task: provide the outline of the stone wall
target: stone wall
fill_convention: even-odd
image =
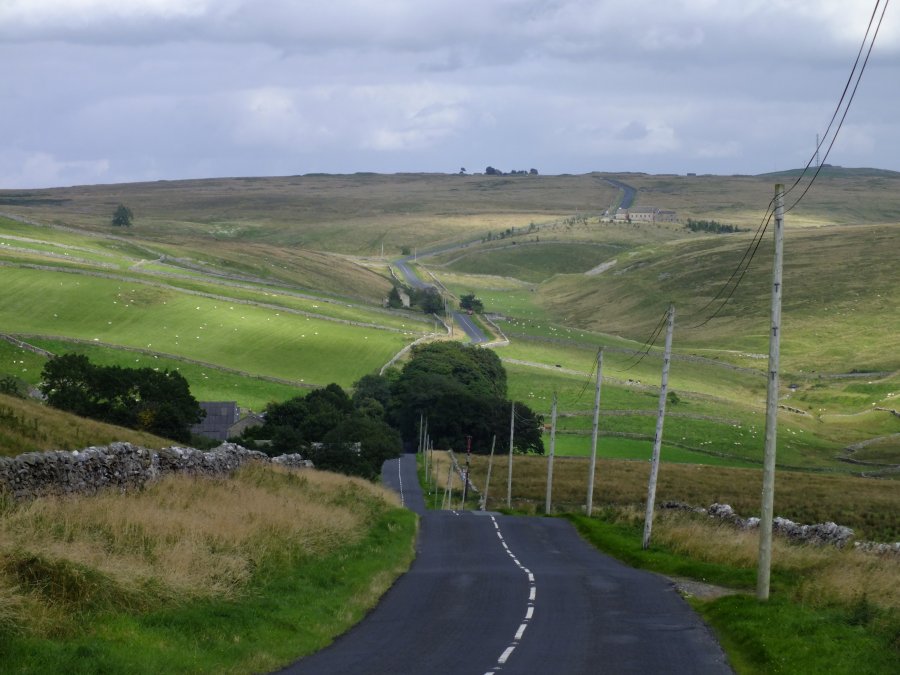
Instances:
[[[27,499],[49,494],[90,494],[104,489],[113,488],[123,491],[138,488],[162,475],[180,473],[197,476],[224,476],[250,461],[271,462],[292,467],[311,467],[312,463],[298,455],[287,455],[271,459],[263,453],[252,451],[235,444],[224,443],[211,451],[206,452],[192,448],[170,447],[155,451],[121,441],[107,446],[91,447],[78,451],[54,451],[23,454],[13,458],[0,458],[0,493],[5,493],[17,500]]]
[[[821,545],[829,544],[841,549],[853,540],[854,532],[851,528],[830,522],[808,525],[796,523],[786,518],[773,517],[773,532],[781,535],[794,542]],[[729,504],[714,503],[707,508],[693,506],[679,502],[670,501],[662,503],[660,508],[682,510],[698,513],[705,513],[710,517],[728,522],[740,529],[753,529],[759,526],[759,517],[741,518]],[[858,550],[880,554],[900,554],[900,542],[886,543],[863,541],[854,541],[853,546]]]

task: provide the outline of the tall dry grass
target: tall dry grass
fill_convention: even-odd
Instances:
[[[884,541],[900,541],[900,492],[897,481],[861,478],[851,476],[778,470],[776,477],[775,510],[777,515],[802,523],[817,523],[831,521],[853,528],[857,538]],[[762,480],[761,470],[686,464],[663,463],[659,473],[656,502],[674,501],[705,507],[715,502],[729,504],[743,517],[759,515]],[[595,506],[612,505],[639,505],[645,503],[649,471],[649,462],[599,459],[596,467],[594,495]],[[515,456],[513,462],[513,507],[528,512],[542,512],[545,500],[547,465],[547,457]],[[586,458],[556,458],[554,465],[553,508],[558,511],[579,512],[585,505],[589,462]],[[489,498],[490,508],[505,506],[508,454],[495,455]],[[484,485],[488,458],[478,454],[472,458],[472,479],[480,488]]]
[[[138,492],[123,494],[109,492],[93,496],[41,498],[24,504],[4,503],[0,515],[0,631],[5,627],[41,631],[43,627],[65,625],[65,616],[100,606],[145,608],[206,597],[230,597],[238,595],[264,565],[289,557],[324,556],[363,537],[368,522],[397,500],[390,492],[364,481],[312,470],[299,472],[265,465],[249,465],[228,480],[170,476]]]

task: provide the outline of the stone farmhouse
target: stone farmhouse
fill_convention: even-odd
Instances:
[[[663,222],[676,222],[676,212],[673,210],[665,210],[654,207],[635,207],[628,209],[618,208],[614,219],[617,221],[632,222],[648,222],[652,223]]]

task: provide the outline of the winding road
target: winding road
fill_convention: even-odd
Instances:
[[[469,338],[472,343],[486,343],[489,339],[467,314],[454,309],[451,313],[455,322],[460,326]],[[434,286],[423,281],[419,278],[414,269],[409,266],[410,257],[406,257],[401,259],[395,260],[395,264],[402,274],[414,288],[422,289]]]
[[[409,571],[400,578],[365,619],[325,649],[279,672],[294,675],[362,674],[369,675],[505,673],[527,675],[609,673],[732,674],[724,654],[706,626],[677,593],[672,582],[651,573],[634,570],[598,552],[583,541],[570,524],[562,519],[506,516],[488,512],[426,511],[416,476],[415,455],[405,455],[384,465],[382,482],[400,493],[404,504],[420,515],[420,531],[416,546],[417,555]]]

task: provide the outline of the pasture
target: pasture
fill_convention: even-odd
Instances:
[[[359,327],[285,313],[276,310],[181,294],[175,291],[138,283],[44,270],[6,268],[0,268],[0,282],[6,290],[0,301],[0,317],[7,332],[32,335],[59,336],[147,350],[232,367],[245,372],[281,378],[301,384],[323,385],[333,381],[347,387],[361,375],[377,370],[413,338],[407,335],[366,327]],[[342,354],[340,360],[328,357],[334,353]]]
[[[0,257],[19,266],[0,270],[23,298],[4,300],[0,312],[10,331],[83,341],[148,350],[147,356],[111,351],[119,361],[152,359],[189,371],[196,390],[219,397],[233,390],[255,407],[298,386],[336,381],[344,386],[381,365],[404,344],[436,328],[422,316],[385,313],[376,305],[389,286],[386,264],[405,246],[418,252],[418,264],[456,295],[475,291],[512,343],[497,350],[508,371],[511,395],[548,417],[553,392],[560,394],[560,451],[585,454],[593,387],[587,383],[597,346],[605,346],[600,452],[615,452],[608,443],[618,438],[627,457],[643,457],[652,434],[661,359],[660,340],[638,364],[636,356],[671,299],[677,310],[670,388],[679,397],[665,423],[664,456],[681,461],[751,465],[758,463],[767,347],[770,243],[764,242],[735,296],[714,321],[698,326],[716,307],[706,308],[747,248],[751,232],[717,236],[689,232],[679,224],[600,222],[619,194],[603,176],[356,175],[167,182],[2,193],[5,209],[53,228],[0,219]],[[899,262],[900,174],[830,169],[787,220],[779,464],[840,472],[881,471],[900,460],[900,422],[890,413],[900,392],[900,365],[895,354],[900,307],[894,290]],[[699,217],[755,229],[772,194],[773,176],[657,176],[613,175],[637,188],[636,205],[675,209],[679,219]],[[24,262],[96,272],[110,265],[126,280],[100,280],[48,270],[33,275],[69,282],[25,282]],[[109,228],[109,214],[119,201],[135,210],[135,226],[126,231]],[[229,369],[289,381],[244,383]],[[391,329],[351,326],[340,321],[355,321]]]

